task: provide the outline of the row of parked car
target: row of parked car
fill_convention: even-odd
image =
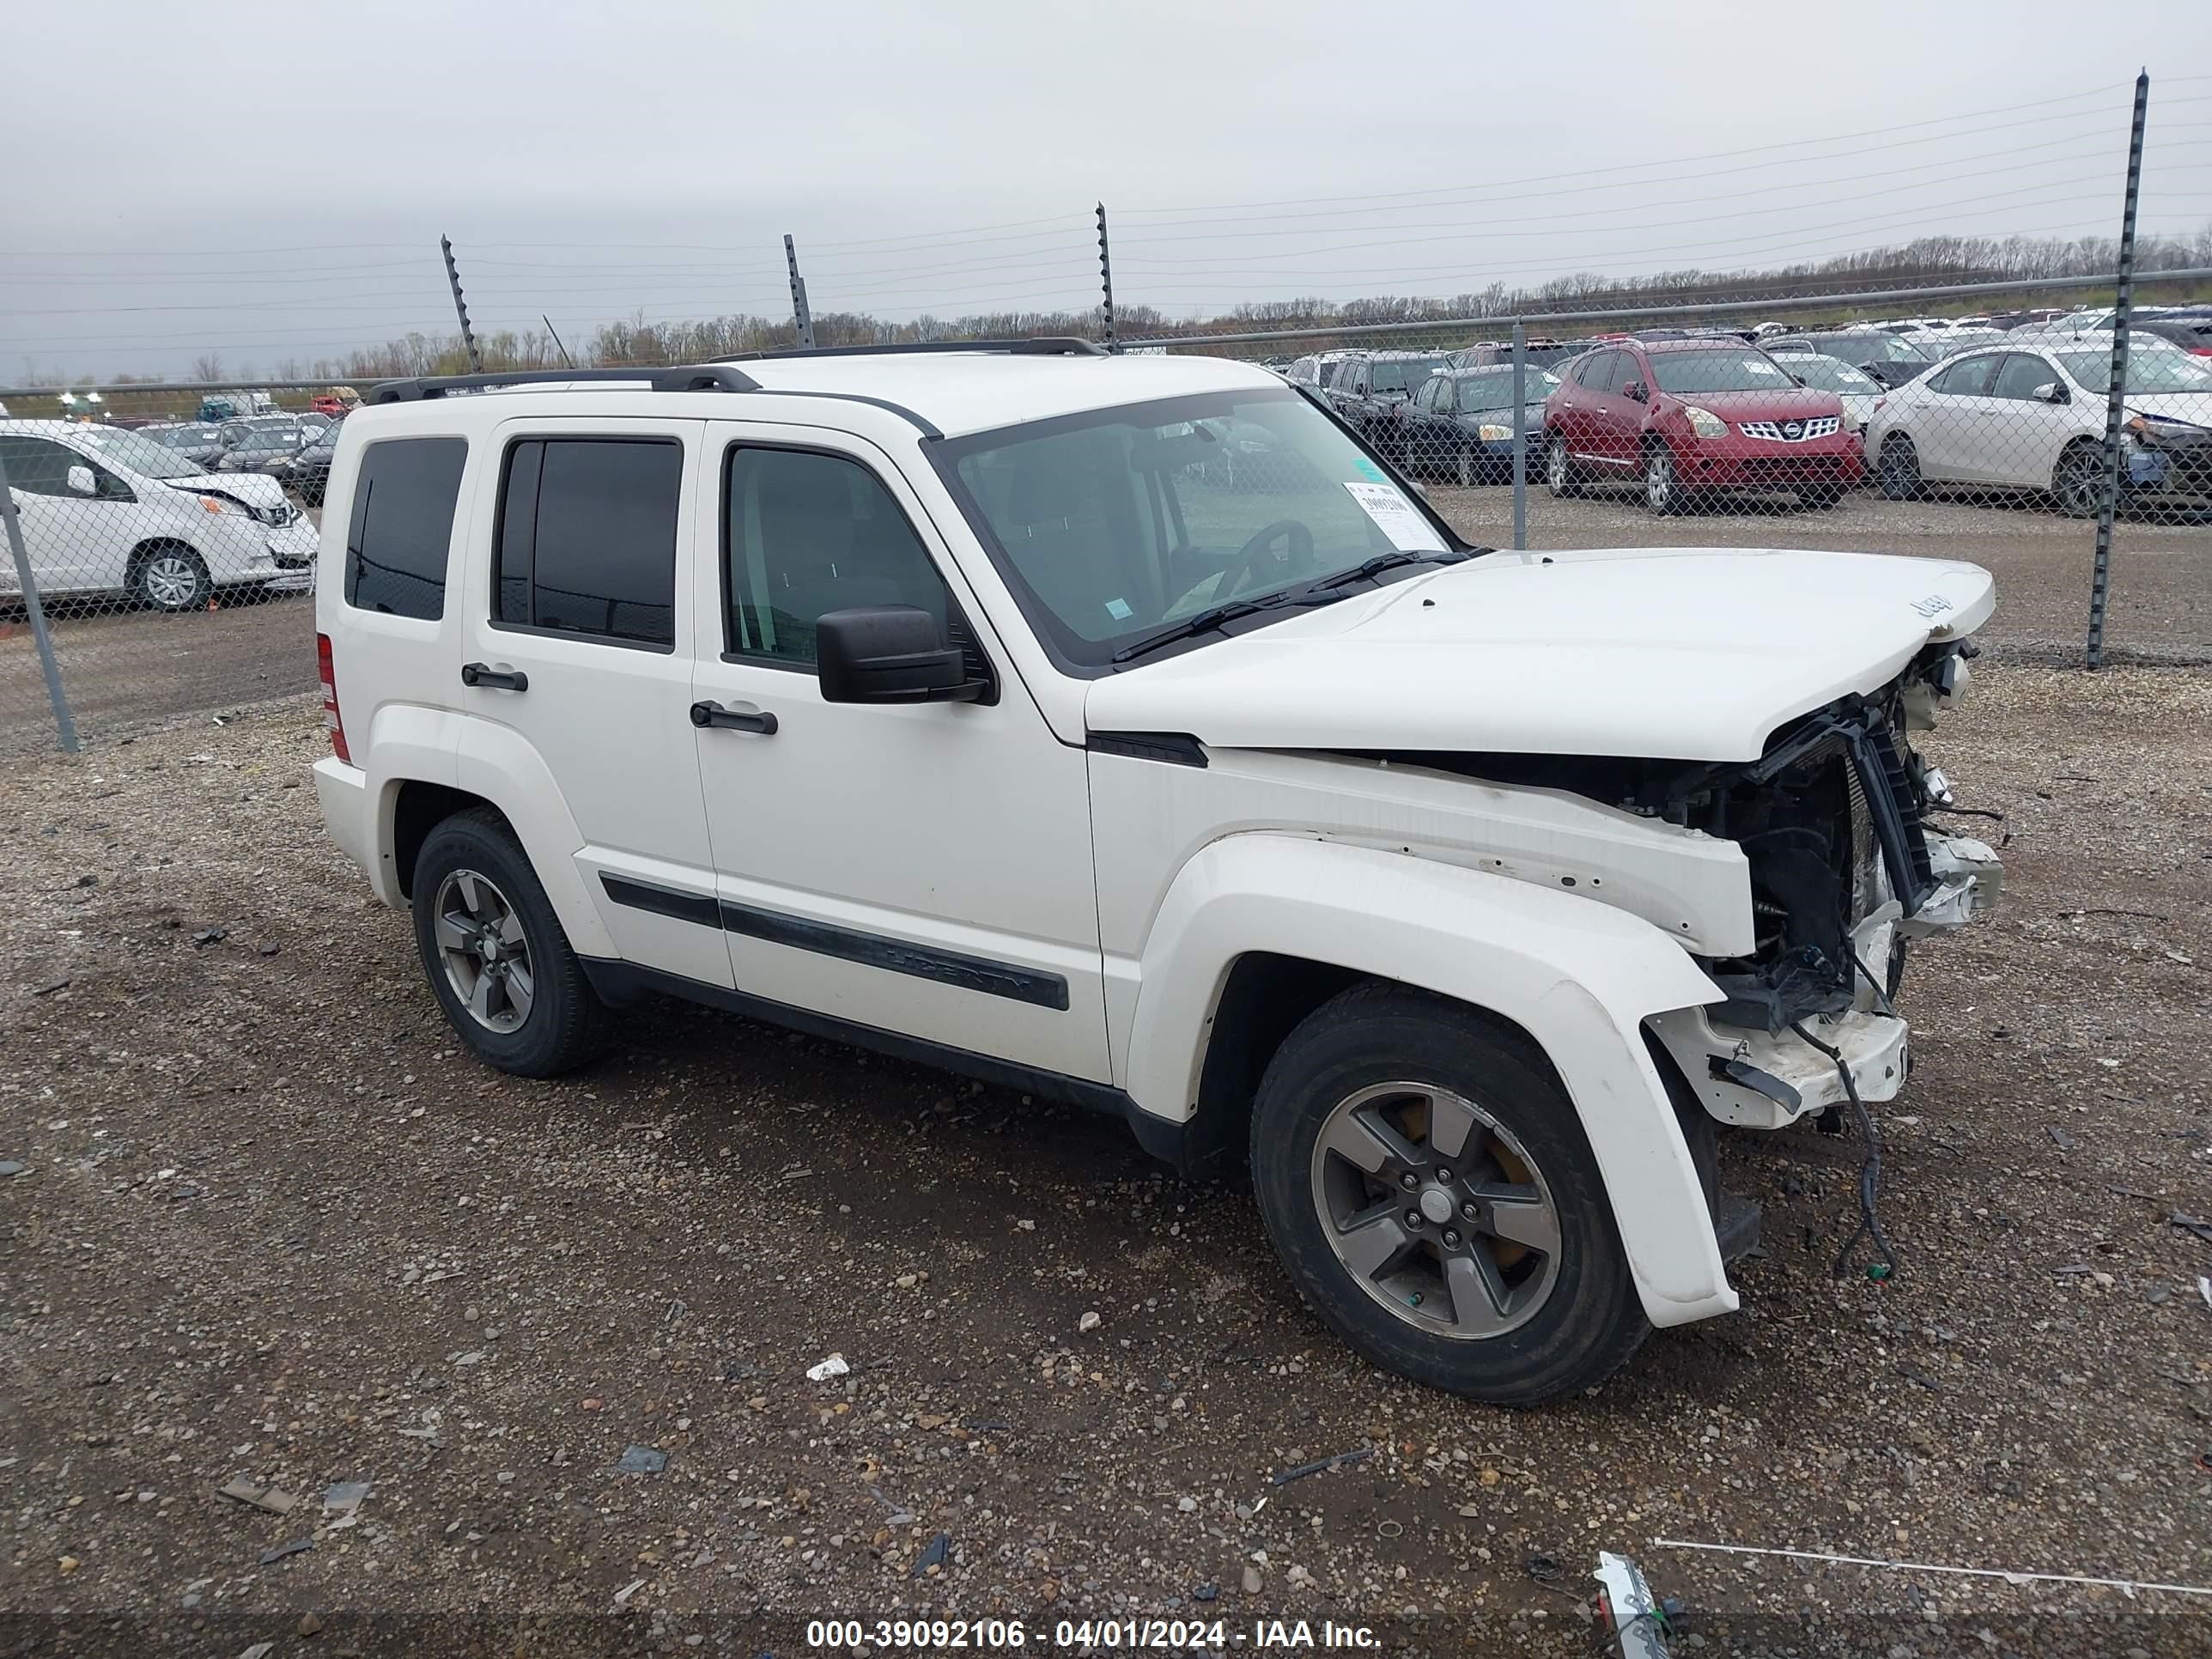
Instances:
[[[1610,483],[1635,483],[1653,513],[1668,514],[1721,491],[1789,491],[1808,507],[1830,508],[1869,477],[1890,498],[1913,498],[1933,484],[2038,494],[2071,514],[2094,514],[2099,506],[2112,338],[2109,311],[2024,319],[2014,328],[1915,320],[1834,330],[1656,330],[1569,342],[1528,341],[1516,374],[1510,344],[1489,341],[1452,352],[1333,350],[1274,366],[1290,380],[1313,387],[1346,422],[1411,472],[1473,485],[1510,477],[1518,432],[1528,471],[1562,496]],[[2132,322],[2122,485],[2130,501],[2212,497],[2212,308],[2156,313]]]
[[[147,425],[138,428],[141,434],[210,472],[253,472],[270,477],[294,490],[306,506],[319,506],[343,416],[313,412],[297,414],[276,411],[234,417],[215,423],[198,422]]]
[[[319,501],[337,427],[327,419],[295,447],[258,447],[266,416],[250,416],[211,431],[245,428],[229,445],[179,441],[173,435],[191,427],[131,428],[83,421],[0,419],[0,447],[33,580],[46,601],[79,605],[121,598],[169,612],[204,609],[220,592],[303,591],[311,586],[318,532],[300,505],[288,496],[279,466],[304,469],[319,451],[321,472],[313,476],[310,499]],[[0,602],[21,598],[21,585],[13,560],[0,558]]]

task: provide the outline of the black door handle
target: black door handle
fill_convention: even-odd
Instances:
[[[521,672],[495,672],[480,661],[463,664],[459,672],[464,685],[523,692],[528,689],[528,676]]]
[[[699,702],[690,705],[690,716],[692,725],[702,728],[714,727],[746,731],[763,735],[774,735],[778,729],[777,717],[770,711],[748,712],[727,709],[712,702]]]

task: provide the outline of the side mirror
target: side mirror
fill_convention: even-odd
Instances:
[[[2062,383],[2053,381],[2042,384],[2035,387],[2032,395],[2037,401],[2055,405],[2063,405],[2070,403],[2070,392]]]
[[[1623,389],[1624,395],[1635,401],[1641,403],[1647,402],[1649,398],[1648,388],[1640,381],[1631,381]]]
[[[65,485],[69,492],[76,495],[89,497],[95,495],[98,491],[94,471],[88,465],[74,465],[68,467],[65,477]]]
[[[962,652],[941,643],[936,619],[918,606],[891,605],[854,608],[823,614],[816,623],[817,665],[821,693],[826,702],[896,703],[975,700],[984,693],[984,683],[967,681]]]

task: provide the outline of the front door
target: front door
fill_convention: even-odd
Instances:
[[[459,702],[465,713],[456,758],[459,786],[494,799],[530,802],[532,832],[561,842],[530,848],[534,858],[570,857],[623,959],[725,988],[731,983],[727,952],[711,915],[712,863],[690,724],[690,597],[678,576],[690,568],[702,423],[697,421],[518,419],[499,428],[472,499],[477,557],[468,574]]]
[[[33,580],[46,594],[119,590],[127,584],[131,550],[147,532],[150,520],[124,481],[76,450],[46,438],[26,434],[0,435],[0,446]],[[0,585],[13,592],[19,585],[9,550],[0,544]],[[72,469],[93,478],[94,493],[87,496],[68,487]]]
[[[695,620],[696,696],[744,723],[700,726],[696,740],[735,982],[741,992],[845,1021],[1094,1081],[1109,1079],[1085,751],[1058,741],[992,639],[968,620],[981,616],[930,518],[887,457],[863,441],[808,428],[710,424],[703,487],[719,495],[721,545],[715,615],[703,605]],[[814,667],[814,622],[829,611],[879,605],[919,605],[938,617],[945,639],[969,641],[972,672],[994,678],[994,701],[896,705],[832,703],[822,698]]]

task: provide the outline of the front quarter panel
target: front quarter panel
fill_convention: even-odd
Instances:
[[[1127,1060],[1127,1091],[1141,1109],[1178,1121],[1194,1113],[1205,1052],[1221,992],[1238,957],[1257,951],[1314,960],[1429,990],[1514,1020],[1546,1050],[1573,1102],[1607,1185],[1617,1225],[1647,1316],[1662,1327],[1735,1310],[1738,1301],[1727,1279],[1702,1185],[1641,1029],[1646,1016],[1718,1000],[1721,994],[1677,943],[1644,921],[1585,900],[1475,871],[1365,848],[1279,835],[1231,836],[1207,847],[1182,868],[1146,939]]]

